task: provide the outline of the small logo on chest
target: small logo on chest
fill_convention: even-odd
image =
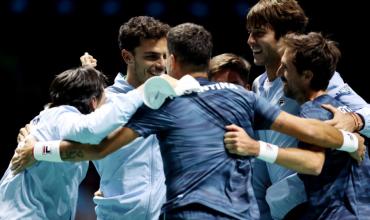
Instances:
[[[285,103],[285,99],[284,98],[280,98],[278,101],[278,105],[281,106],[283,106]]]

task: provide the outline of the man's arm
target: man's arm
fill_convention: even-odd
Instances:
[[[294,116],[285,112],[281,112],[273,123],[271,129],[293,136],[302,141],[311,144],[327,148],[337,149],[343,146],[344,141],[342,133],[337,129],[316,119],[307,119]],[[358,139],[358,146],[364,145],[364,139],[358,134],[354,133]]]
[[[312,175],[319,175],[321,172],[324,165],[325,159],[325,149],[319,147],[312,146],[305,148],[279,148],[278,156],[275,163],[285,167],[296,171],[300,173]]]
[[[344,151],[349,152],[352,158],[353,158],[359,162],[362,162],[366,152],[366,147],[364,144],[364,138],[356,133],[346,133],[343,131],[341,132],[337,129],[318,120],[314,119],[310,119],[297,117],[284,112],[282,112],[276,119],[271,128],[280,132],[293,136],[302,141],[313,145],[328,148],[336,149]]]
[[[73,112],[69,112],[63,113],[58,120],[64,125],[60,128],[60,134],[62,138],[78,142],[93,144],[97,144],[111,132],[128,122],[128,121],[136,111],[143,103],[142,92],[142,87],[135,89],[125,94],[111,94],[109,100],[99,108],[89,114],[84,115]]]
[[[113,132],[106,138],[100,143],[97,145],[81,144],[81,143],[66,141],[61,141],[59,146],[60,156],[63,161],[71,161],[75,162],[78,161],[93,160],[97,160],[101,159],[117,150],[121,147],[127,145],[139,136],[135,131],[129,128],[123,127]]]
[[[16,152],[11,161],[11,169],[15,175],[36,162],[36,160],[55,162],[71,161],[73,162],[89,160],[96,160],[101,159],[123,146],[128,144],[139,136],[133,129],[123,127],[123,128],[118,129],[112,133],[99,144],[97,145],[83,144],[70,141],[57,141],[37,142],[33,139],[27,139],[24,146],[16,150]],[[36,153],[38,152],[45,152],[43,153]]]
[[[319,147],[310,147],[305,149],[301,148],[276,148],[276,157],[273,162],[280,165],[298,172],[301,173],[313,175],[320,175],[325,159],[324,149]],[[225,128],[229,131],[225,133],[225,147],[232,153],[244,156],[255,156],[260,159],[259,157],[262,143],[251,138],[249,136],[244,130],[244,129],[235,125],[230,125]],[[268,148],[274,146],[268,144]]]
[[[339,73],[335,72],[329,83],[328,89],[327,90],[328,94],[338,100],[342,103],[347,106],[352,110],[356,112],[357,116],[360,118],[363,125],[359,132],[365,136],[370,137],[370,105],[352,89],[349,85],[344,82]],[[336,126],[343,126],[343,122],[336,120],[331,122],[338,125]],[[354,123],[352,126],[357,127]],[[345,129],[347,128],[342,128]]]

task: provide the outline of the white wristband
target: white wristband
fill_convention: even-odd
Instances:
[[[278,146],[268,143],[261,141],[259,141],[260,147],[259,156],[258,154],[257,158],[270,163],[274,163],[276,161],[278,154]]]
[[[60,152],[59,147],[61,141],[47,141],[43,142],[36,142],[36,143],[33,150],[34,156],[35,159],[39,161],[59,162],[63,162],[63,161],[60,156]]]
[[[342,132],[343,138],[343,143],[341,147],[339,148],[337,148],[337,150],[349,152],[355,152],[358,148],[358,139],[356,135],[352,133],[345,131],[341,129],[339,130]]]

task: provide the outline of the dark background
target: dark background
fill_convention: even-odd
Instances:
[[[118,47],[117,39],[119,26],[131,17],[141,15],[151,15],[171,25],[175,25],[184,22],[193,22],[203,25],[213,34],[214,42],[214,55],[226,52],[231,52],[241,55],[251,62],[253,61],[251,52],[247,45],[247,34],[245,28],[245,13],[257,1],[253,0],[235,1],[203,1],[199,0],[179,1],[162,0],[144,1],[137,0],[133,1],[104,0],[88,1],[55,0],[51,1],[21,0],[0,2],[0,80],[1,110],[2,114],[1,123],[1,148],[0,173],[4,174],[15,147],[18,130],[37,114],[48,101],[48,86],[55,75],[69,68],[79,65],[79,58],[86,50],[98,60],[98,68],[107,74],[112,82],[117,72],[125,71]],[[365,32],[368,20],[365,11],[364,3],[357,1],[313,0],[301,0],[299,2],[310,19],[309,30],[320,31],[339,43],[342,54],[338,69],[345,81],[366,100],[370,102],[370,95],[367,86],[367,70],[365,64],[367,41]],[[89,195],[98,188],[98,179],[92,168],[84,182],[84,194]],[[91,204],[86,204],[89,198],[81,197],[83,205],[79,210],[84,219],[92,218],[87,213],[91,212]],[[253,67],[252,81],[264,68]]]

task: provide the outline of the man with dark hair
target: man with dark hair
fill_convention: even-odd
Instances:
[[[262,97],[268,99],[270,103],[278,106],[283,110],[293,114],[298,114],[299,106],[295,101],[285,96],[283,92],[283,83],[277,71],[280,65],[281,56],[278,50],[277,44],[284,35],[291,32],[300,33],[304,32],[308,22],[308,19],[296,0],[261,0],[251,8],[246,17],[246,26],[249,32],[248,43],[253,53],[254,61],[255,64],[265,66],[266,71],[255,79],[252,86],[252,90]],[[270,186],[295,172],[274,164],[267,164],[263,161],[257,160],[254,165],[255,170],[253,180],[253,184],[260,209],[262,215],[260,219],[282,219],[289,210],[305,200],[305,195],[301,193],[299,179],[297,184],[291,185],[289,189],[281,187],[274,190],[268,190]],[[359,113],[353,115],[361,123],[355,124],[352,117],[348,116],[351,123],[351,131],[360,130],[364,134],[369,135],[370,127],[370,116],[369,105],[360,97],[346,84],[343,81],[339,74],[336,71],[329,82],[328,90],[328,94],[335,98]],[[269,130],[262,130],[258,132],[259,139],[281,146],[288,147],[292,147],[297,146],[297,140],[281,133]],[[271,194],[278,195],[287,190],[290,191],[285,201],[275,205],[276,209],[272,210],[270,215],[270,209],[265,200],[271,200]],[[364,121],[360,120],[360,115],[364,116]]]
[[[170,76],[180,78],[187,74],[196,78],[202,86],[198,92],[167,100],[161,108],[154,111],[146,107],[140,108],[126,126],[110,135],[101,143],[97,146],[86,145],[62,141],[60,147],[60,151],[68,154],[72,150],[79,153],[63,160],[76,161],[102,158],[116,150],[140,136],[146,137],[155,134],[158,138],[160,144],[166,178],[167,192],[167,201],[164,205],[162,217],[170,219],[259,219],[259,212],[251,184],[251,158],[232,155],[225,151],[225,146],[223,141],[225,126],[232,124],[240,125],[252,136],[256,127],[271,128],[298,137],[303,140],[315,144],[334,148],[340,146],[348,140],[347,136],[342,136],[340,132],[334,128],[316,120],[306,120],[288,114],[269,104],[263,99],[235,84],[208,82],[207,77],[208,63],[211,57],[212,45],[211,34],[201,26],[190,23],[185,23],[172,28],[168,34],[168,50],[167,69]],[[363,139],[358,139],[353,133],[344,133],[352,138],[350,146],[355,147],[363,144]],[[266,148],[265,154],[260,152],[259,156],[263,158],[273,158],[276,152],[271,152]],[[159,76],[147,81],[160,80]],[[32,142],[28,147],[33,148]],[[225,142],[227,146],[232,143]]]
[[[0,181],[0,219],[74,219],[76,212],[78,192],[79,185],[84,178],[88,168],[88,162],[72,163],[58,163],[38,162],[35,166],[14,177],[9,167]],[[92,68],[79,67],[79,68],[70,69],[58,74],[52,82],[50,88],[50,96],[51,100],[49,108],[44,110],[31,121],[33,128],[31,134],[39,140],[43,141],[59,139],[65,137],[65,133],[63,129],[65,125],[81,122],[86,118],[81,114],[86,114],[91,112],[98,108],[100,104],[104,102],[104,90],[106,77],[100,72]],[[72,116],[80,121],[74,121],[67,119],[67,115]],[[54,149],[46,148],[45,151],[50,151]]]
[[[129,146],[125,147],[101,160],[93,161],[101,178],[100,185],[100,190],[103,196],[95,196],[94,201],[96,205],[96,211],[98,219],[155,219],[159,217],[161,207],[165,199],[165,194],[166,190],[164,182],[163,166],[158,143],[157,138],[153,135],[146,138],[139,138]],[[120,72],[117,76],[113,85],[107,88],[108,93],[125,93],[141,85],[151,77],[165,72],[165,65],[167,46],[166,35],[170,27],[166,24],[149,16],[138,16],[130,19],[120,27],[118,39],[119,46],[123,60],[127,65],[127,70],[125,78]]]
[[[299,141],[298,148],[280,148],[275,163],[298,172],[304,184],[307,195],[307,204],[295,217],[291,212],[287,217],[291,219],[367,219],[367,215],[370,211],[370,186],[366,183],[370,182],[370,163],[368,153],[364,154],[360,166],[345,151],[326,149],[305,143]],[[328,103],[343,111],[354,113],[346,106],[327,94],[326,89],[333,74],[340,56],[340,52],[333,41],[324,38],[321,34],[312,32],[306,35],[290,34],[283,37],[281,44],[283,52],[280,71],[283,75],[284,89],[286,96],[293,98],[300,104],[300,117],[327,120],[331,118],[333,114],[320,106]],[[243,146],[236,144],[230,147],[235,153],[243,155],[253,155],[255,148],[259,148],[262,143],[252,140],[244,133],[244,139],[235,139],[236,143],[243,142]],[[280,187],[291,182],[289,177],[278,183],[274,187]]]
[[[231,53],[225,53],[213,57],[210,61],[208,75],[208,79],[212,81],[223,82],[228,82],[240,85],[247,89],[250,89],[249,81],[249,77],[251,66],[248,61],[241,57]]]
[[[165,199],[166,188],[164,182],[163,165],[156,136],[152,135],[146,138],[139,138],[129,146],[125,147],[103,159],[93,161],[100,178],[100,189],[94,198],[96,215],[98,219],[157,219],[160,213],[160,209]],[[143,84],[148,78],[164,73],[167,48],[166,35],[170,27],[152,17],[144,16],[138,16],[130,19],[120,27],[118,41],[122,57],[127,66],[126,76],[120,73],[116,76],[114,84],[106,89],[108,101],[118,94],[127,93]],[[112,112],[109,120],[104,120],[100,117],[96,117],[90,124],[84,123],[72,127],[64,126],[68,135],[66,139],[84,143],[97,144],[112,131],[111,128],[117,128],[117,123],[121,126],[128,121],[115,119],[121,115],[117,112]],[[96,65],[96,60],[87,54],[81,58],[83,65]],[[137,108],[127,108],[127,116],[131,116]],[[141,97],[131,96],[140,105],[143,101]],[[121,109],[128,106],[115,103],[110,103]],[[90,125],[98,125],[109,129],[95,129]]]

